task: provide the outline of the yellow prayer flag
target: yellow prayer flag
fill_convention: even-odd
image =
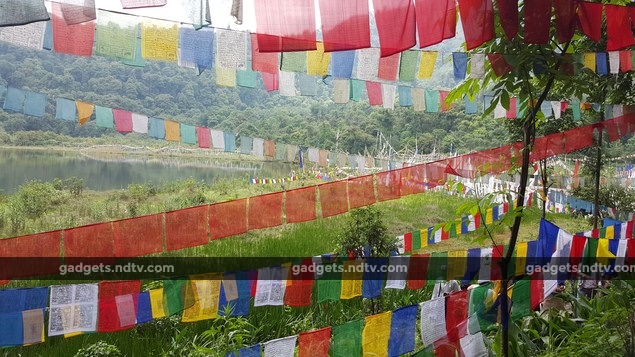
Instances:
[[[189,306],[183,311],[182,322],[191,322],[212,319],[217,317],[219,302],[221,279],[221,273],[210,273],[205,274],[190,276],[190,280],[186,286],[185,301],[185,306]]]
[[[390,335],[391,325],[392,311],[388,311],[386,312],[366,317],[365,324],[362,334],[362,340],[363,356],[371,356],[375,357],[380,356],[388,356],[388,347]]]
[[[437,51],[422,51],[421,53],[419,70],[418,75],[418,79],[427,79],[432,76],[436,61],[437,61],[438,53]]]
[[[229,68],[215,67],[216,81],[217,86],[236,87],[237,83],[236,74],[236,68]]]
[[[153,319],[156,319],[166,317],[165,312],[163,300],[163,288],[149,290],[150,301],[151,305],[151,310]]]
[[[324,46],[322,42],[317,42],[317,49],[314,51],[307,51],[307,75],[317,75],[322,76],[327,75],[329,63],[330,63],[331,53],[324,53]]]
[[[89,120],[89,119],[92,115],[94,111],[94,105],[91,103],[87,103],[79,101],[75,101],[78,114],[78,120],[80,125],[82,125]]]
[[[173,141],[180,142],[180,124],[181,123],[170,120],[164,120],[165,130],[165,140],[169,141]]]
[[[614,226],[612,225],[606,227],[605,236],[605,238],[610,239],[614,239],[615,237],[614,230]]]
[[[492,224],[493,222],[493,208],[488,208],[486,214],[485,224]]]
[[[525,269],[527,254],[528,247],[528,243],[526,242],[519,242],[516,247],[516,252],[515,271],[514,275],[521,275],[525,274]]]
[[[340,296],[340,299],[349,299],[362,295],[363,260],[346,260],[343,265],[342,280]]]
[[[428,238],[427,240],[428,233],[428,229],[426,228],[422,229],[420,231],[421,248],[424,248],[428,246]]]
[[[596,71],[596,54],[594,53],[584,53],[583,58],[583,62],[584,66],[590,69],[594,72]]]
[[[142,23],[142,57],[146,59],[163,60],[161,61],[177,62],[178,42],[178,24],[167,21],[151,20],[145,19]]]
[[[597,249],[596,258],[597,262],[603,265],[609,265],[609,259],[616,258],[614,254],[610,252],[609,247],[609,239],[601,238],[598,241],[598,245]],[[588,239],[594,239],[593,237]]]
[[[80,331],[79,332],[75,332],[64,334],[64,338],[70,338],[75,337],[81,335],[82,335],[85,333]]]
[[[464,275],[467,268],[467,250],[460,250],[458,251],[452,251],[448,252],[448,273],[447,280],[462,279]]]

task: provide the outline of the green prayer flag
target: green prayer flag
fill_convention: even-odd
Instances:
[[[415,250],[421,249],[421,235],[420,230],[416,230],[412,232],[412,249]]]
[[[485,305],[493,303],[493,283],[489,283],[477,287],[471,290],[469,298],[468,309],[468,316],[476,315],[481,331],[485,331],[494,325],[496,318],[495,309],[493,314],[488,311],[491,306],[487,306]]]
[[[95,109],[96,125],[99,127],[110,128],[114,128],[114,118],[113,114],[112,109],[95,105]]]
[[[181,279],[167,279],[163,281],[163,294],[164,292],[163,302],[166,316],[170,316],[179,313],[183,310],[188,307],[184,306],[184,295],[185,287],[189,280]]]
[[[511,316],[512,320],[516,320],[521,318],[525,316],[529,316],[532,314],[531,303],[531,288],[530,281],[527,277],[523,279],[518,281],[513,285],[512,296],[512,303]]]
[[[364,319],[358,319],[332,328],[331,344],[330,349],[330,357],[338,357],[361,356],[362,352],[362,332],[364,324]]]
[[[589,238],[588,237],[586,246],[583,254],[582,265],[590,267],[591,266],[596,262],[596,256],[599,240],[595,238]]]
[[[281,56],[281,69],[282,71],[307,73],[307,56],[306,51],[301,51],[299,52],[283,52]]]
[[[401,53],[401,58],[399,74],[399,80],[403,82],[411,82],[415,80],[417,71],[417,67],[419,62],[419,55],[420,51],[405,51]]]
[[[457,234],[456,223],[452,223],[449,229],[449,238],[457,238]]]
[[[426,104],[425,112],[432,113],[438,113],[439,111],[439,92],[436,90],[425,89],[425,106]]]
[[[145,61],[142,55],[141,26],[137,24],[135,43],[134,57],[129,60],[125,59],[121,62],[127,65],[138,67],[145,67]]]
[[[317,280],[317,299],[318,303],[329,301],[340,301],[341,283],[341,272],[335,271],[330,271],[328,272],[324,272],[323,276]],[[338,270],[337,268],[332,270]]]
[[[361,99],[362,89],[365,88],[365,81],[353,79],[351,79],[350,82],[350,99],[354,101],[360,101]]]
[[[285,161],[286,156],[287,144],[277,143],[275,145],[275,160],[278,161]]]
[[[194,126],[181,123],[180,128],[180,139],[181,143],[197,145],[197,140],[196,129]]]
[[[236,77],[237,85],[241,87],[252,88],[256,88],[258,83],[257,72],[252,71],[252,65],[251,61],[247,61],[245,69],[236,71]]]
[[[578,101],[572,101],[570,104],[571,109],[572,107],[573,116],[575,121],[580,121],[581,119],[581,113],[580,102]]]
[[[445,280],[447,276],[448,252],[432,252],[429,261],[427,271],[427,284],[431,285],[435,284],[438,279]]]
[[[95,31],[95,54],[122,59],[134,62],[136,45],[138,24],[128,19],[132,17],[107,11],[99,10],[99,14],[100,20],[97,24]]]

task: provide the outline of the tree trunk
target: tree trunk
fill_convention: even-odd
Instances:
[[[593,229],[598,229],[599,213],[599,197],[600,181],[602,162],[602,156],[603,134],[603,128],[604,127],[600,126],[598,131],[597,152],[595,167],[594,172],[595,176],[594,189],[594,201],[593,224]],[[604,111],[603,108],[600,112],[600,116],[599,123],[601,124],[604,119]]]

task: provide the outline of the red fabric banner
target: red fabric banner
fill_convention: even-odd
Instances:
[[[319,4],[320,10],[324,48],[325,52],[339,51],[366,48],[370,47],[369,5],[367,0],[349,0],[345,1],[337,0],[320,0]]]
[[[407,232],[409,233],[405,233],[403,237],[403,243],[404,241],[403,247],[405,252],[412,252],[413,249],[412,244],[412,232]]]
[[[353,209],[370,205],[376,202],[374,187],[374,179],[373,175],[367,175],[365,176],[356,177],[348,179],[348,194],[350,209]]]
[[[107,222],[97,224],[78,227],[63,230],[64,257],[114,257],[114,234],[111,222]]]
[[[502,54],[492,53],[487,54],[487,55],[490,62],[493,70],[496,76],[500,77],[510,72],[512,68],[507,62]]]
[[[573,266],[578,267],[581,262],[584,255],[584,250],[587,240],[587,238],[583,236],[579,236],[575,235],[572,240],[570,254],[570,259],[569,263]]]
[[[381,83],[377,82],[366,81],[366,87],[369,100],[369,104],[372,106],[379,106],[383,104],[383,99],[382,92]]]
[[[503,256],[504,250],[504,245],[496,245],[492,247],[491,269],[490,272],[490,280],[495,281],[501,279],[502,275],[500,264],[499,264]],[[501,214],[503,213],[498,213]]]
[[[556,28],[557,38],[560,43],[565,43],[571,40],[576,29],[576,23],[577,1],[554,1],[554,5]]]
[[[593,145],[593,131],[587,128],[581,127],[566,131],[564,149],[564,153],[570,153]]]
[[[426,188],[425,183],[425,164],[421,164],[413,166],[404,168],[399,170],[401,179],[400,196],[405,196],[407,195],[420,193],[424,192]]]
[[[459,8],[459,12],[465,36],[466,46],[468,51],[475,48],[488,41],[494,38],[494,12],[492,0],[458,0]]]
[[[454,341],[459,339],[467,334],[467,325],[461,323],[468,318],[468,290],[462,290],[451,294],[446,297],[446,317],[445,315],[447,336],[449,340]],[[460,328],[456,328],[460,326]]]
[[[254,4],[256,15],[257,38],[260,52],[283,52],[316,50],[316,29],[314,0],[255,0]]]
[[[603,3],[580,1],[578,4],[578,13],[577,11],[578,24],[583,33],[588,37],[595,42],[599,42],[601,38],[602,22],[602,11]]]
[[[375,17],[381,50],[381,57],[385,57],[400,53],[415,46],[416,42],[416,29],[415,8],[412,0],[373,0]]]
[[[249,230],[266,228],[282,225],[282,208],[283,192],[275,193],[251,197],[250,196],[248,204],[248,226]]]
[[[445,337],[433,342],[434,350],[434,355],[437,357],[450,357],[463,356],[461,350],[460,343],[458,339],[454,340],[450,340],[447,335]]]
[[[348,211],[347,181],[336,181],[319,185],[318,187],[322,212],[322,217],[324,218],[344,213]]]
[[[12,238],[0,239],[0,257],[5,258],[59,258],[38,260],[38,264],[34,264],[33,260],[29,259],[14,261],[0,260],[0,280],[15,278],[27,277],[58,273],[61,260],[61,252],[62,230],[21,236]]]
[[[299,275],[293,275],[292,270],[289,273],[284,299],[284,304],[288,306],[307,306],[311,305],[311,298],[313,286],[314,276],[309,270],[309,267],[313,265],[313,262],[311,258],[304,258],[301,264],[296,266],[301,268]]]
[[[379,61],[378,74],[378,78],[382,80],[391,81],[396,81],[399,70],[399,64],[401,53],[397,53],[391,56],[381,57]]]
[[[444,184],[446,179],[446,172],[447,162],[444,160],[441,161],[426,163],[425,166],[426,182],[433,187]]]
[[[526,43],[537,44],[547,44],[549,40],[549,34],[551,22],[551,14],[552,0],[525,0],[524,5],[524,34]]]
[[[417,0],[415,4],[416,10],[416,17],[420,48],[424,48],[441,42],[443,40],[455,37],[456,27],[456,7],[455,0]],[[430,21],[430,19],[435,19],[435,21]]]
[[[229,201],[209,205],[209,211],[210,235],[210,240],[213,240],[235,235],[242,234],[247,232],[247,198]]]
[[[445,101],[449,93],[449,91],[441,90],[439,90],[439,94],[441,107],[441,112],[445,112],[451,109],[452,107],[452,103],[446,103],[446,101]]]
[[[519,24],[518,1],[516,0],[497,0],[497,4],[500,22],[503,29],[508,40],[510,40],[515,37],[519,30]]]
[[[277,72],[273,73],[261,72],[261,76],[266,90],[268,92],[279,90],[279,76]]]
[[[197,138],[198,146],[201,148],[210,148],[211,140],[210,134],[210,130],[209,129],[205,127],[197,126],[196,129]]]
[[[208,219],[208,205],[203,205],[165,213],[166,225],[166,250],[169,251],[208,244],[208,230],[209,226]]]
[[[629,72],[632,70],[632,60],[631,51],[629,50],[623,50],[625,51],[620,51],[620,72],[624,73]]]
[[[132,281],[103,281],[99,283],[98,302],[98,317],[97,332],[110,332],[119,331],[135,327],[136,323],[136,314],[138,307],[138,297],[141,287],[141,283],[139,279]],[[120,319],[121,315],[127,319],[125,320]],[[124,296],[128,295],[127,300]],[[118,298],[121,301],[117,303]]]
[[[132,124],[132,113],[126,110],[113,108],[112,110],[114,119],[115,125],[116,130],[121,133],[127,133],[132,132],[133,127]]]
[[[635,239],[628,239],[627,242],[627,249],[626,256],[628,264],[631,265],[635,264]]]
[[[607,37],[608,39],[606,47],[606,51],[613,51],[622,49],[626,47],[632,46],[635,42],[631,25],[631,19],[629,13],[629,8],[625,6],[607,4],[605,5],[607,29]]]
[[[540,304],[544,299],[543,286],[544,288],[544,278],[542,273],[535,272],[531,274],[530,283],[530,297],[531,309],[533,310],[537,309]]]
[[[534,150],[530,154],[530,162],[538,161],[548,157],[559,155],[565,152],[565,147],[564,145],[565,141],[565,133],[555,133],[548,135],[542,137],[536,138],[534,145]]]
[[[83,23],[71,25],[67,24],[64,19],[60,2],[52,2],[52,14],[53,50],[58,53],[63,53],[80,56],[92,56],[92,52],[95,32],[95,21],[91,21]]]
[[[510,99],[509,105],[509,109],[506,110],[506,118],[509,119],[515,119],[516,117],[516,105],[517,107],[516,99],[517,98],[513,97],[508,99]]]
[[[163,213],[143,216],[115,221],[113,222],[114,242],[115,257],[133,257],[162,252],[163,248]]]
[[[274,74],[277,74],[279,70],[279,53],[266,53],[265,51],[261,51],[258,43],[258,39],[257,34],[251,34],[251,42],[252,64],[252,70],[255,71]]]
[[[389,171],[381,172],[376,174],[376,180],[377,198],[379,202],[400,198],[400,187],[401,179],[400,174],[397,170],[393,170]]]
[[[409,264],[407,276],[407,288],[411,290],[415,290],[422,289],[426,283],[426,279],[428,263],[431,254],[413,254],[410,259]]]
[[[298,337],[298,342],[299,346],[298,357],[327,357],[330,345],[331,327],[327,327],[317,330],[300,333]]]
[[[316,219],[316,190],[314,186],[306,187],[286,191],[285,212],[286,210],[286,223],[294,223],[308,221]]]

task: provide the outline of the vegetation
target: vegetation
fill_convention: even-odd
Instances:
[[[379,257],[387,257],[393,252],[397,250],[397,243],[394,237],[388,234],[388,230],[383,220],[382,212],[373,206],[352,210],[347,219],[345,230],[338,236],[337,251],[357,257],[364,257],[368,256]],[[365,253],[366,249],[368,253]]]

